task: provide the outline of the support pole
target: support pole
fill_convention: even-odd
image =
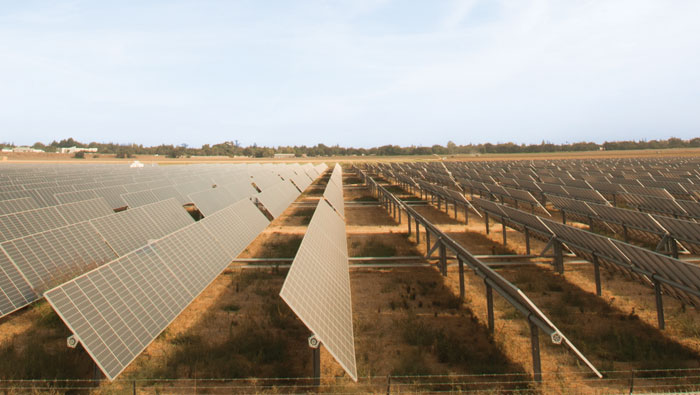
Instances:
[[[656,305],[657,311],[658,325],[660,330],[665,330],[665,324],[663,308],[663,304],[661,288],[661,283],[657,280],[653,278],[655,292],[656,296]]]
[[[562,223],[565,224],[566,224],[566,212],[563,210],[561,210],[562,219]]]
[[[502,217],[501,219],[502,229],[502,234],[504,248],[506,246],[507,242],[507,231],[506,227],[505,218]]]
[[[489,217],[488,212],[485,211],[485,224],[486,234],[488,234],[490,233],[489,228]]]
[[[308,339],[309,346],[312,350],[313,381],[313,385],[317,387],[320,386],[320,352],[320,348],[321,344],[313,333]]]
[[[629,238],[627,226],[623,225],[622,224],[623,230],[623,238],[625,242],[629,242]]]
[[[600,274],[600,266],[597,255],[593,255],[594,274],[596,286],[596,293],[597,297],[602,295],[602,290]]]
[[[439,248],[440,268],[441,273],[443,276],[447,276],[447,266],[446,249],[445,244],[439,241]]]
[[[465,293],[464,274],[464,264],[460,256],[457,257],[458,261],[459,273],[460,294],[460,300],[464,300]]]
[[[673,238],[669,238],[670,248],[673,258],[678,259],[679,255],[678,254],[678,246],[677,241]]]
[[[416,217],[415,221],[416,227],[416,243],[419,244],[420,242],[420,229],[419,225],[420,225],[418,220]]]
[[[426,233],[425,231],[426,237],[426,250],[429,252],[431,248],[430,241],[430,233],[426,227]]]
[[[542,382],[542,377],[540,355],[539,338],[538,327],[534,323],[530,321],[531,339],[531,346],[533,362],[533,370],[534,380],[537,382]]]
[[[492,287],[487,283],[485,283],[486,290],[487,308],[488,325],[490,333],[493,334],[495,331],[494,317],[493,300],[493,294]]]
[[[526,226],[524,229],[526,246],[526,254],[529,255],[530,255],[531,251],[530,244],[530,239],[529,230]]]
[[[563,251],[563,247],[560,241],[554,239],[553,246],[553,250],[554,254],[553,263],[554,266],[557,270],[559,274],[564,274]]]
[[[410,216],[407,211],[407,217],[408,235],[410,236],[412,232],[412,220]]]

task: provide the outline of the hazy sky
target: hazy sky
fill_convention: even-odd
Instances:
[[[520,143],[595,141],[700,136],[700,0],[558,0],[478,0],[220,1],[40,1],[24,0],[0,2],[0,140],[22,144],[72,137],[82,141],[137,143],[148,145],[186,143],[192,146],[238,139],[243,145],[336,144],[366,147],[385,144],[420,145],[514,141]]]

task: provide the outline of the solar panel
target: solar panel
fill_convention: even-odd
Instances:
[[[218,212],[210,216],[206,217],[200,221],[203,225],[219,242],[229,255],[232,258],[236,257],[249,244],[269,225],[269,221],[250,200],[245,199]]]
[[[188,199],[184,197],[176,190],[174,186],[166,186],[153,189],[152,192],[156,197],[157,201],[161,201],[173,198],[181,205],[188,203]]]
[[[212,188],[204,191],[193,193],[188,196],[190,200],[194,203],[201,213],[207,216],[212,214],[230,205],[236,201],[236,199],[230,191],[222,187],[218,187],[216,188]]]
[[[23,198],[12,199],[0,201],[0,216],[14,213],[23,211],[32,210],[40,207],[32,197],[21,197]]]
[[[67,223],[56,209],[55,207],[45,207],[38,209],[32,210],[0,216],[0,242],[14,239],[67,225]]]
[[[612,243],[626,256],[628,263],[653,274],[658,274],[667,279],[696,291],[700,293],[700,267],[641,248],[618,241],[612,239]],[[696,307],[700,306],[700,298],[677,287],[670,286],[664,282],[661,282],[664,291],[682,301]]]
[[[84,271],[95,267],[115,258],[117,256],[89,223],[83,222],[1,243],[3,248],[27,281],[38,294],[49,288],[76,276]]]
[[[247,177],[244,179],[239,179],[227,184],[220,185],[219,187],[226,189],[233,197],[233,201],[237,202],[237,201],[248,198],[258,192],[252,185],[251,180]]]
[[[113,380],[140,354],[229,263],[230,258],[201,223],[195,223],[166,237],[47,292],[45,297],[109,379]]]
[[[139,210],[142,210],[156,225],[160,230],[160,235],[166,235],[183,228],[195,222],[191,215],[173,198],[140,207]]]
[[[114,214],[114,211],[110,208],[105,199],[100,197],[98,198],[55,206],[57,210],[62,216],[68,224],[72,224],[108,215]]]
[[[344,222],[325,201],[320,201],[312,218],[308,229],[290,269],[280,294],[283,299],[333,356],[353,380],[357,381],[357,373],[354,343],[351,294],[345,228]]]
[[[262,192],[269,188],[274,186],[279,183],[282,179],[278,176],[265,169],[258,169],[251,171],[253,181]]]
[[[653,196],[666,199],[672,199],[674,198],[669,192],[664,189],[639,185],[624,185],[623,187],[627,193],[636,195]]]
[[[122,199],[127,203],[128,207],[134,208],[157,202],[157,201],[161,200],[150,190],[142,190],[144,191],[130,192],[132,193],[121,194]]]
[[[644,210],[679,216],[686,216],[689,214],[674,200],[650,196],[626,194],[622,194],[623,199],[630,205]]]
[[[695,222],[676,219],[659,215],[652,215],[653,218],[672,236],[676,239],[682,241],[686,241],[696,245],[700,245],[700,224]],[[694,247],[693,249],[695,253],[700,252],[698,248]]]
[[[286,180],[268,188],[255,196],[272,215],[275,218],[282,214],[286,209],[300,194],[294,185],[288,180]]]
[[[301,192],[305,191],[312,183],[313,181],[307,173],[303,172],[300,174],[295,174],[295,175],[291,177],[291,181],[296,185]]]
[[[108,216],[90,220],[90,222],[99,232],[116,253],[120,256],[124,255],[141,247],[148,243],[149,240],[156,239],[163,236],[164,234],[160,227],[140,208],[136,208],[113,214]]]
[[[0,317],[4,316],[38,299],[38,295],[32,290],[30,286],[2,248],[0,248]]]
[[[344,202],[342,182],[342,169],[337,164],[331,176],[330,181],[327,185],[325,190],[323,196],[331,205],[343,218],[345,217],[344,208]]]
[[[121,185],[114,186],[110,186],[102,188],[96,189],[94,191],[97,195],[104,198],[113,209],[115,209],[127,206],[127,204],[121,196],[121,194],[127,193],[126,189]]]
[[[545,194],[547,200],[551,202],[554,206],[561,210],[562,209],[574,213],[585,216],[591,216],[595,217],[596,213],[586,202],[579,200],[570,199],[553,195]]]
[[[55,198],[59,203],[63,204],[70,203],[87,200],[94,199],[98,197],[97,193],[93,190],[79,190],[81,191],[76,191],[59,193],[55,194]]]

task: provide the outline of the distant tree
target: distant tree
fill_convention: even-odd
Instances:
[[[83,151],[79,151],[74,153],[73,158],[80,159],[85,159],[85,152]]]

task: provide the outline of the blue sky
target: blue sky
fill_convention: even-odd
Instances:
[[[191,147],[237,139],[244,145],[338,144],[348,146],[407,145],[458,144],[511,141],[521,143],[592,141],[700,137],[700,0],[658,0],[476,0],[456,1],[362,0],[340,1],[37,1],[0,1],[0,141],[22,144],[72,137],[78,140],[152,145],[188,143]]]

